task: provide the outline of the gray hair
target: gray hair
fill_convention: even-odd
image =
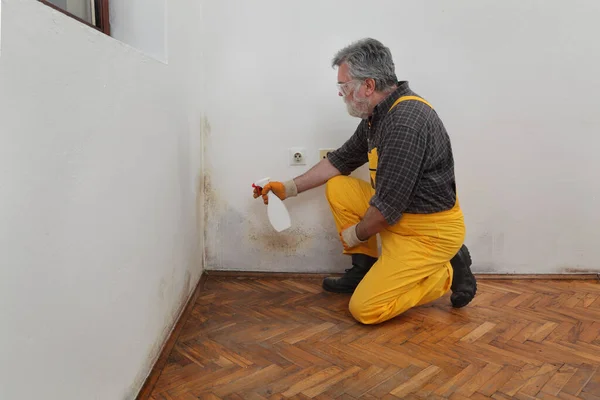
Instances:
[[[371,38],[365,38],[351,44],[337,52],[332,61],[332,67],[338,67],[344,63],[348,64],[350,76],[354,79],[365,79],[372,78],[375,82],[375,90],[380,91],[385,91],[396,87],[397,83],[397,78],[395,72],[395,68],[391,52],[388,47],[384,46],[381,42]]]

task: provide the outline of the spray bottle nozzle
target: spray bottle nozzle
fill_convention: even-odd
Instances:
[[[263,178],[258,180],[253,183],[253,187],[261,188],[262,189],[266,184],[270,182],[270,178],[268,176],[267,178]]]

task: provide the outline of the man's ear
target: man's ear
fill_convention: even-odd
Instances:
[[[369,78],[365,80],[366,88],[366,95],[370,95],[374,93],[376,88],[375,80],[371,78]]]

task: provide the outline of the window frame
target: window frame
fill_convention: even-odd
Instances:
[[[109,4],[109,0],[95,0],[95,5],[96,3],[98,11],[96,18],[96,26],[82,19],[55,5],[51,3],[47,0],[37,0],[40,2],[70,17],[84,24],[105,34],[110,36]]]

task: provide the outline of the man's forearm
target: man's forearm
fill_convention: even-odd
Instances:
[[[293,179],[297,187],[298,193],[300,193],[324,184],[330,179],[335,176],[340,175],[340,171],[332,165],[328,159],[323,159],[304,174]]]
[[[356,227],[356,234],[359,240],[364,241],[368,239],[381,231],[389,226],[385,219],[381,213],[376,207],[370,206],[364,216],[360,223]]]

